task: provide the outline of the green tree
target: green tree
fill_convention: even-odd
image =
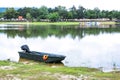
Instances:
[[[76,19],[77,17],[77,10],[75,6],[74,5],[71,9],[70,7],[70,11],[72,14],[72,19]]]
[[[53,13],[54,11],[54,9],[50,8],[48,8],[48,12],[50,13]]]
[[[2,18],[4,14],[2,13],[0,13],[0,18]]]
[[[59,17],[60,17],[58,13],[59,12],[52,12],[54,13],[50,13],[48,16],[49,20],[53,22],[59,21]]]
[[[120,19],[120,11],[116,11],[115,14],[115,18]]]
[[[83,18],[85,17],[85,13],[83,12],[85,12],[85,8],[81,6],[79,6],[79,8],[77,10],[77,17],[78,19]]]
[[[39,11],[38,8],[34,8],[34,6],[30,11],[31,16],[36,19],[39,15]]]
[[[73,15],[72,12],[68,12],[67,19],[73,19]]]
[[[100,16],[100,9],[96,7],[95,9],[94,7],[94,9],[95,15],[94,13],[95,17],[95,18],[99,18]]]
[[[19,15],[22,16],[24,17],[22,18],[26,18],[31,21],[33,18],[36,22],[37,19],[39,21],[41,19],[50,19],[52,21],[57,21],[69,19],[79,19],[86,18],[90,19],[105,18],[109,18],[111,21],[113,18],[120,19],[120,11],[112,10],[113,11],[103,10],[102,11],[98,8],[94,8],[93,10],[91,9],[85,9],[84,7],[80,6],[79,5],[78,9],[74,6],[72,6],[69,10],[65,9],[67,8],[63,6],[59,6],[54,8],[48,8],[45,6],[43,6],[39,8],[31,7],[33,8],[27,7],[21,8],[16,11],[16,10],[13,9],[15,8],[8,8],[5,12],[0,14],[0,17],[3,17],[7,19],[17,18]]]
[[[28,21],[32,21],[32,17],[30,13],[28,13],[26,14],[26,18]]]
[[[56,13],[57,11],[60,17],[60,19],[66,19],[68,14],[67,11],[67,9],[63,6],[58,6],[57,8],[56,6],[54,10]]]
[[[106,11],[104,10],[102,10],[100,14],[100,18],[106,18]]]
[[[39,18],[42,19],[46,19],[49,12],[48,13],[48,8],[45,6],[41,6],[43,7],[39,8]]]
[[[15,18],[19,17],[18,16],[18,12],[15,10],[13,9],[15,8],[7,8],[6,12],[4,13],[4,17],[8,19]]]
[[[95,19],[96,18],[95,15],[95,11],[90,9],[88,10],[86,10],[85,13],[85,18],[91,19]]]
[[[108,11],[108,17],[111,21],[113,18],[113,14],[111,10],[109,13]]]
[[[31,14],[32,8],[26,7],[22,8],[21,8],[17,10],[19,13],[19,15],[24,16],[22,17],[26,18],[26,14],[29,13]]]

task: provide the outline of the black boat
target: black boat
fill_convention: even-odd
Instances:
[[[21,49],[24,51],[18,52],[20,56],[20,58],[24,58],[33,60],[42,62],[51,63],[58,63],[65,59],[66,56],[62,55],[55,54],[42,52],[30,51],[28,46],[27,45],[23,45],[22,47],[21,45]]]

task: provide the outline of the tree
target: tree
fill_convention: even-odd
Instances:
[[[100,18],[106,18],[106,11],[104,10],[102,10],[100,14]]]
[[[60,17],[60,19],[66,19],[68,14],[67,9],[63,6],[57,6],[59,7],[55,7],[54,12],[58,12],[58,13]]]
[[[70,12],[71,12],[73,16],[72,15],[72,19],[76,19],[77,17],[77,10],[75,6],[74,5],[71,9],[70,7]]]
[[[115,14],[115,18],[120,19],[120,12],[118,11],[116,11]]]
[[[48,8],[45,6],[41,6],[43,7],[39,8],[39,18],[42,19],[46,19],[48,14]]]
[[[48,8],[48,12],[50,13],[53,13],[54,11],[54,9],[50,8]]]
[[[91,19],[95,19],[96,18],[95,13],[95,11],[90,9],[88,10],[86,10],[85,13],[85,18]]]
[[[96,7],[95,9],[94,7],[95,17],[95,18],[99,18],[100,16],[100,9]]]
[[[29,13],[31,14],[32,8],[24,7],[25,8],[21,8],[17,10],[19,13],[19,15],[24,16],[22,17],[26,18],[26,14]]]
[[[55,22],[59,20],[59,16],[58,12],[52,12],[54,13],[50,13],[48,16],[49,20],[53,22]]]
[[[28,21],[32,21],[32,17],[30,13],[28,13],[26,14],[26,18]]]
[[[79,6],[79,8],[77,10],[77,17],[78,19],[83,18],[85,17],[85,13],[83,12],[85,12],[85,8],[81,6]]]
[[[3,18],[3,15],[5,14],[1,13],[0,14],[0,18]]]
[[[30,11],[31,16],[36,19],[39,15],[39,11],[38,8],[34,8],[34,6]]]
[[[4,17],[8,19],[15,18],[19,17],[18,16],[18,12],[15,10],[13,9],[15,8],[7,8],[6,12],[4,13]]]
[[[23,18],[27,18],[30,22],[33,18],[36,22],[37,19],[39,21],[41,19],[50,19],[52,21],[57,21],[69,19],[75,20],[73,19],[79,19],[86,18],[90,19],[105,18],[109,18],[111,21],[113,18],[120,19],[120,11],[112,10],[113,11],[103,10],[102,11],[98,8],[94,8],[93,10],[91,9],[86,9],[82,6],[79,6],[78,9],[74,6],[73,6],[68,10],[67,11],[66,7],[62,6],[58,6],[54,8],[48,8],[45,6],[43,6],[39,8],[31,7],[33,8],[27,7],[21,8],[17,10],[14,10],[14,8],[7,8],[7,9],[4,13],[0,13],[0,17],[2,18],[3,17],[7,19],[17,18],[19,16],[23,16]]]
[[[73,15],[72,12],[68,12],[67,19],[73,19]]]

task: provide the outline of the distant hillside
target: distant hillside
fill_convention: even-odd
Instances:
[[[7,8],[5,7],[0,7],[0,13],[3,12],[5,12]],[[18,10],[20,8],[15,8],[13,9]]]
[[[0,12],[5,12],[7,8],[1,8],[0,6]]]

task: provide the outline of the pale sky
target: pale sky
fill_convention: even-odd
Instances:
[[[50,7],[53,8],[59,6],[59,5],[64,6],[68,9],[72,7],[74,5],[76,8],[80,5],[87,9],[95,9],[93,8],[97,7],[101,10],[120,10],[120,2],[119,4],[120,0],[1,0],[0,3],[0,7],[38,7],[38,8],[44,5],[45,7],[46,5],[49,9]]]

